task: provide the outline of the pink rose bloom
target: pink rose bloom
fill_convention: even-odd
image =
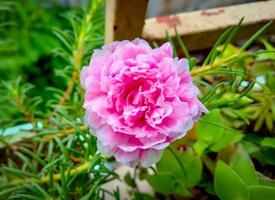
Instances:
[[[192,82],[192,78],[190,74],[187,59],[172,58],[172,47],[168,42],[158,48],[152,49],[146,41],[139,39],[131,41],[114,42],[94,52],[88,67],[84,67],[81,74],[81,82],[85,90],[85,96],[84,107],[86,111],[85,118],[85,122],[90,128],[91,132],[97,139],[98,148],[101,153],[110,156],[115,156],[116,160],[129,166],[133,166],[140,162],[142,166],[149,167],[160,159],[163,149],[167,147],[171,142],[184,136],[189,129],[191,129],[195,121],[199,119],[202,113],[207,111],[206,109],[197,98],[198,93],[198,89]]]

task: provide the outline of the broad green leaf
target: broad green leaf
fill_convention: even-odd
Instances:
[[[194,143],[193,147],[195,152],[199,155],[203,155],[204,152],[210,144],[210,142],[208,141],[202,140],[198,140],[198,141]]]
[[[180,182],[176,182],[174,187],[174,191],[172,191],[176,194],[178,194],[178,195],[187,197],[188,196],[192,196],[192,195],[184,185]]]
[[[182,172],[182,168],[180,167],[178,162],[172,154],[171,152],[166,150],[163,155],[161,159],[157,164],[157,167],[158,171],[163,172],[171,173],[175,175],[175,179],[179,182],[183,183],[184,185],[188,187],[192,187],[196,185],[200,181],[202,173],[202,162],[199,156],[195,155],[195,154],[191,149],[183,152],[177,151],[175,149],[174,153],[176,153],[181,163],[183,168],[184,168],[185,174]]]
[[[199,123],[198,132],[198,138],[206,141],[211,141],[209,142],[213,143],[221,138],[224,131],[225,130],[221,127],[225,124],[224,123],[219,109],[212,109],[210,113],[202,117],[202,119]],[[217,126],[215,125],[213,124],[217,124]]]
[[[224,130],[224,132],[222,138],[214,144],[210,146],[210,150],[216,152],[220,151],[221,150],[230,144],[238,142],[244,137],[244,135],[239,133],[236,131],[233,133],[232,131]]]
[[[125,175],[124,179],[125,183],[129,186],[131,187],[135,187],[136,185],[135,181],[131,176],[129,172]]]
[[[218,163],[216,167],[214,178],[214,187],[217,194],[222,200],[247,200],[249,199],[249,195],[248,190],[245,184],[242,180],[233,169],[232,169],[222,161],[218,161]]]
[[[275,161],[274,157],[275,153],[275,149],[271,148],[262,148],[261,151],[261,153],[265,163],[272,165],[275,165]]]
[[[257,185],[259,186],[251,186],[247,189],[249,189],[250,196],[250,200],[274,200],[275,198],[275,187],[263,186]]]
[[[268,137],[264,138],[261,142],[261,151],[265,162],[272,165],[275,165],[274,155],[275,153],[275,138],[269,138]]]
[[[275,138],[267,137],[265,137],[261,142],[261,146],[264,147],[274,148],[275,150]]]
[[[242,139],[241,143],[245,150],[246,150],[248,154],[252,154],[258,152],[259,152],[260,149],[261,148],[252,142],[247,141],[243,140]]]
[[[199,183],[200,179],[201,181],[202,171],[202,162],[200,157],[194,154],[194,152],[190,150],[187,151],[179,153],[179,157],[181,161],[183,164],[184,169],[186,173],[186,178],[179,167],[176,169],[174,174],[176,175],[178,181],[182,182],[185,186],[190,187],[192,187]]]
[[[260,173],[257,173],[257,177],[258,179],[259,185],[266,186],[274,187],[275,189],[275,180],[271,179],[272,178],[267,177]]]
[[[154,189],[157,192],[164,194],[170,194],[173,192],[175,183],[175,178],[173,175],[173,174],[166,172],[160,172],[155,175],[152,176],[147,174],[146,173],[145,178]]]
[[[178,166],[178,164],[174,157],[172,156],[171,152],[170,152],[167,150],[166,149],[163,153],[163,154],[160,160],[157,164],[157,167],[158,171],[163,172],[173,172]]]
[[[238,142],[242,139],[243,135],[226,127],[224,124],[224,122],[219,109],[214,109],[207,115],[203,117],[199,124],[198,131],[198,140],[194,145],[193,147],[197,154],[202,155],[206,148],[208,148],[212,151],[217,152],[229,145],[229,144]]]
[[[233,157],[231,161],[232,167],[232,168],[242,179],[247,186],[258,185],[258,181],[256,176],[256,172],[253,164],[249,156],[242,146],[239,146]]]
[[[194,156],[193,154],[193,159],[184,165],[185,169],[187,173],[187,184],[186,182],[187,187],[192,187],[198,184],[201,179],[202,173],[202,166],[203,168],[202,162],[199,156]]]

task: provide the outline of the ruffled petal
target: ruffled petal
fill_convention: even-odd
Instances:
[[[140,162],[142,166],[146,168],[149,167],[160,160],[161,156],[163,152],[162,150],[148,149],[147,150],[143,150],[141,153],[141,155]]]

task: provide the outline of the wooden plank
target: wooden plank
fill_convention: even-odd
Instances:
[[[105,31],[105,43],[109,43],[116,40],[133,39],[141,36],[143,26],[145,22],[145,18],[148,1],[149,0],[106,0],[106,8]]]
[[[145,39],[153,41],[163,41],[165,38],[165,31],[174,38],[175,35],[174,26],[185,42],[186,45],[189,50],[196,50],[211,47],[224,30],[229,27],[238,23],[242,17],[245,17],[241,28],[237,36],[237,39],[242,39],[249,36],[258,30],[261,26],[270,21],[275,20],[275,0],[270,1],[266,1],[232,6],[191,12],[168,16],[152,18],[146,20],[142,35]],[[274,22],[268,32],[269,33],[275,33],[275,24]]]

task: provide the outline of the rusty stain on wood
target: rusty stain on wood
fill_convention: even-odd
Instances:
[[[171,16],[164,16],[156,17],[156,22],[158,23],[162,23],[166,24],[169,28],[174,28],[176,26],[181,25],[181,22],[178,16],[174,15],[169,15]]]
[[[208,16],[219,15],[221,13],[225,12],[225,9],[223,8],[218,8],[220,9],[210,10],[202,10],[201,13],[202,16]]]
[[[170,36],[175,37],[175,33],[173,28],[171,28],[172,24],[175,26],[179,34],[184,40],[186,45],[189,50],[196,50],[211,47],[222,33],[229,27],[237,24],[243,16],[244,18],[241,29],[237,35],[237,39],[243,39],[249,37],[266,23],[275,20],[275,0],[268,1],[265,1],[231,6],[212,9],[201,11],[188,12],[175,15],[177,18],[173,17],[163,18],[172,21],[167,23],[161,23],[159,18],[146,19],[142,35],[147,40],[163,42],[166,38],[165,31],[167,31]],[[275,33],[275,23],[273,23],[266,34]],[[171,22],[176,19],[180,21],[176,24]]]

